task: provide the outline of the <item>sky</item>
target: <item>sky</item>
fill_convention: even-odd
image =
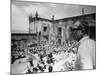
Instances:
[[[11,27],[12,33],[28,33],[29,26],[29,22],[28,17],[31,13],[33,16],[33,18],[36,12],[37,11],[39,15],[39,17],[49,19],[51,19],[54,14],[56,20],[57,19],[58,19],[70,17],[77,16],[82,14],[82,8],[84,8],[84,13],[87,14],[94,13],[96,12],[96,8],[95,6],[83,5],[79,5],[73,4],[75,5],[71,4],[62,4],[58,3],[60,4],[54,3],[48,3],[38,2],[30,1],[26,1],[12,0],[11,7],[11,21],[12,19]]]

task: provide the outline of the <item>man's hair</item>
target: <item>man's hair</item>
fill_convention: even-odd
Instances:
[[[81,30],[83,34],[87,34],[88,36],[89,32],[89,26],[87,21],[81,21],[81,25],[79,27]]]
[[[81,21],[79,26],[74,28],[73,27],[70,29],[72,38],[78,41],[79,40],[85,35],[87,34],[88,36],[89,30],[88,22],[84,21]],[[82,34],[77,33],[80,31]]]
[[[80,30],[83,32],[81,33],[88,34],[89,30],[88,22],[84,21],[81,21],[80,25],[76,28],[71,27],[70,31],[72,32]]]

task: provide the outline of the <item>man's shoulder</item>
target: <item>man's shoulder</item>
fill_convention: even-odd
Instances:
[[[96,42],[88,37],[84,37],[81,41],[81,44],[95,44]]]
[[[80,44],[79,49],[83,49],[87,50],[88,49],[94,49],[96,44],[97,43],[93,40],[89,38],[86,38],[80,42]]]
[[[84,39],[84,43],[90,44],[89,45],[97,43],[95,41],[89,38],[85,40]]]

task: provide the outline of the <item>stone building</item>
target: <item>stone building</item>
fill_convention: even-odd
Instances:
[[[95,29],[94,29],[96,26],[96,13],[86,14],[84,14],[83,8],[82,11],[82,15],[70,17],[59,19],[55,19],[54,16],[55,18],[54,14],[52,17],[51,15],[51,19],[47,19],[39,17],[42,16],[37,13],[39,12],[36,12],[35,16],[31,15],[29,15],[29,33],[16,33],[18,34],[12,33],[12,40],[24,40],[22,39],[30,40],[34,40],[38,42],[39,43],[45,42],[46,43],[59,45],[63,45],[67,43],[70,39],[71,38],[70,33],[70,27],[75,26],[80,24],[80,21],[84,21],[83,20],[88,22],[88,25],[91,26],[90,32],[91,36],[94,35],[95,35]],[[94,33],[91,33],[92,32]]]
[[[95,26],[96,17],[96,13],[88,14],[84,14],[84,12],[82,12],[82,15],[76,16],[65,18],[55,20],[54,16],[52,16],[51,20],[39,17],[39,13],[38,15],[37,11],[34,17],[31,15],[29,17],[29,33],[35,33],[37,34],[37,38],[38,42],[46,41],[48,43],[56,44],[60,45],[64,45],[70,38],[70,27],[76,24],[76,25],[80,24],[78,23],[83,20],[88,22],[89,26]]]

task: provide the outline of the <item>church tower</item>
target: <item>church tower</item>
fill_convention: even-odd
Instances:
[[[37,33],[37,21],[38,15],[39,17],[37,10],[35,14],[33,18],[32,12],[29,16],[29,33],[34,33],[32,32]]]
[[[31,32],[30,25],[32,21],[32,14],[33,13],[29,14],[29,34]]]
[[[37,18],[39,16],[37,11],[36,10],[35,17]]]

